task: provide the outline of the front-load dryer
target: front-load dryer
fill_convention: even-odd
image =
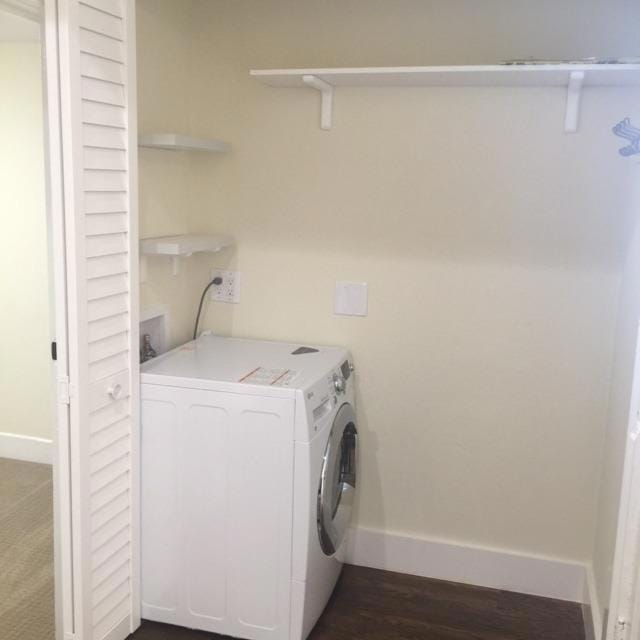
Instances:
[[[353,364],[350,355],[343,349],[203,336],[142,365],[142,615],[147,619],[243,638],[285,640],[301,640],[308,635],[328,601],[338,577],[357,481],[357,422],[355,413]]]

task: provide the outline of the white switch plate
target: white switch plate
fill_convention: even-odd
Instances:
[[[334,313],[339,315],[368,316],[368,284],[365,282],[354,282],[338,281],[335,286],[334,309]]]
[[[221,285],[213,285],[210,291],[210,299],[213,301],[228,303],[240,303],[240,297],[241,272],[228,270],[213,269],[211,273],[212,279],[216,277],[221,277],[223,281]]]

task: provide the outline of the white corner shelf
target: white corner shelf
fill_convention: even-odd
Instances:
[[[640,86],[640,64],[502,64],[503,65],[467,66],[390,67],[252,70],[249,74],[260,82],[271,87],[288,88],[312,87],[321,94],[321,129],[330,129],[332,124],[333,97],[335,88],[343,86],[359,87],[379,87],[436,86],[443,87],[466,86],[492,86],[511,87],[548,86],[567,87],[567,106],[565,124],[565,132],[577,132],[582,88],[589,86]]]
[[[234,245],[233,239],[226,235],[209,235],[189,234],[185,235],[168,236],[144,239],[140,240],[140,252],[142,257],[153,255],[171,257],[173,261],[173,275],[177,275],[179,271],[179,258],[190,256],[194,253],[207,252],[214,253]]]
[[[142,147],[173,151],[195,151],[215,153],[227,152],[231,150],[231,146],[227,143],[221,140],[200,138],[176,134],[165,133],[163,134],[156,134],[140,135],[138,141],[138,145]]]

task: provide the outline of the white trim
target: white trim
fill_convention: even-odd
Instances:
[[[43,88],[45,123],[45,140],[46,194],[50,264],[49,271],[52,313],[52,335],[57,345],[57,360],[54,364],[57,391],[59,381],[68,380],[68,358],[66,256],[60,116],[60,90],[58,32],[58,9],[56,0],[45,0],[43,4],[42,39]],[[59,640],[73,636],[74,626],[72,560],[70,464],[69,459],[69,406],[65,400],[56,402],[56,426],[52,451],[53,461],[54,553],[56,638]]]
[[[139,246],[138,185],[138,168],[137,82],[136,43],[136,1],[128,1],[126,19],[127,65],[126,100],[128,112],[127,124],[128,138],[129,218],[129,259],[130,325],[129,337],[130,369],[131,437],[131,529],[132,533],[131,550],[131,613],[128,632],[133,633],[141,624],[141,524],[140,487],[141,453],[139,361],[140,337]],[[121,633],[116,637],[125,637]]]
[[[582,609],[585,632],[585,640],[602,640],[602,632],[603,628],[602,613],[598,599],[595,583],[595,579],[592,567],[588,566],[586,569]]]
[[[52,464],[53,458],[53,440],[2,432],[0,432],[0,458],[7,458],[24,461],[45,464]]]
[[[579,603],[583,601],[586,576],[586,567],[582,564],[565,560],[529,555],[507,550],[499,550],[434,540],[364,528],[351,529],[345,552],[345,560],[351,564],[443,580],[552,598]]]
[[[605,638],[613,639],[620,630],[618,621],[624,621],[627,625],[634,620],[634,625],[638,625],[637,603],[640,596],[639,580],[640,564],[640,541],[638,533],[640,529],[640,447],[638,442],[640,434],[640,416],[638,410],[640,403],[640,325],[637,336],[634,370],[627,428],[627,437],[618,520],[612,583],[608,618]]]

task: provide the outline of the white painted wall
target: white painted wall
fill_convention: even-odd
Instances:
[[[620,276],[632,214],[627,196],[634,177],[630,163],[620,158],[609,128],[638,105],[639,92],[597,89],[586,91],[580,132],[572,137],[562,133],[565,96],[561,89],[342,89],[337,93],[334,131],[319,131],[316,92],[267,89],[248,78],[249,68],[495,62],[508,57],[637,54],[635,29],[640,9],[629,2],[554,3],[498,2],[425,3],[415,0],[398,2],[220,1],[177,3],[143,0],[139,3],[141,131],[170,130],[221,137],[235,146],[229,157],[173,156],[146,150],[141,156],[141,211],[143,235],[211,230],[235,234],[237,253],[191,257],[184,272],[173,280],[168,262],[153,264],[142,290],[143,306],[162,301],[171,305],[174,344],[189,338],[198,297],[212,266],[235,266],[244,273],[241,305],[210,305],[204,324],[224,334],[346,345],[353,350],[358,370],[364,469],[357,524],[370,528],[582,561],[591,559]],[[367,280],[370,292],[370,316],[360,319],[332,316],[332,286],[337,279]]]
[[[2,304],[0,315],[0,335],[2,339],[2,354],[0,358],[0,432],[50,439],[52,434],[51,378],[49,355],[49,295],[47,229],[45,201],[43,115],[40,43],[34,42],[0,43],[0,210],[3,244],[0,254],[0,297]]]

